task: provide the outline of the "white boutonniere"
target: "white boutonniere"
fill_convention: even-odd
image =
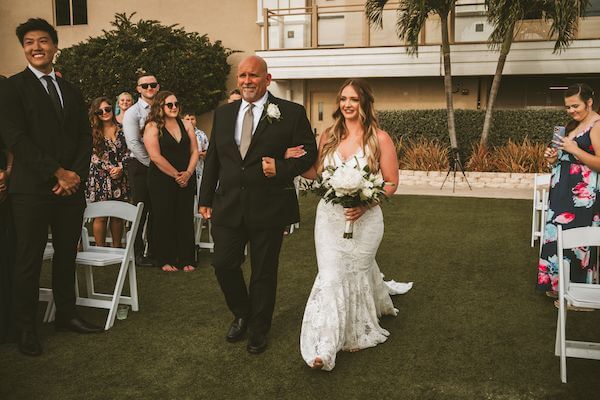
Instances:
[[[282,120],[281,113],[277,104],[271,103],[267,103],[266,109],[266,113],[265,117],[266,117],[269,123],[271,123],[274,121],[278,121]]]

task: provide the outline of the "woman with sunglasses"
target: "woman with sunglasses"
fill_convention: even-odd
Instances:
[[[129,201],[129,186],[124,168],[130,156],[121,127],[116,121],[110,101],[107,97],[99,97],[92,101],[89,112],[89,116],[92,127],[93,148],[86,191],[86,197],[89,202],[94,202],[112,200]],[[93,227],[93,232],[95,240],[97,246],[106,246],[106,239],[107,217],[94,218]],[[113,247],[121,247],[122,242],[123,222],[121,218],[110,218],[110,227]]]
[[[176,96],[172,92],[162,91],[156,95],[146,122],[143,139],[151,161],[148,174],[148,183],[153,212],[153,239],[154,249],[153,254],[165,272],[174,272],[181,268],[187,273],[195,270],[195,246],[193,220],[195,185],[195,169],[198,158],[198,149],[193,126],[180,118],[180,106]]]

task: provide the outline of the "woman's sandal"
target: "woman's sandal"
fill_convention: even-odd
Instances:
[[[177,268],[168,264],[166,264],[161,267],[161,268],[163,272],[177,272],[178,270]]]
[[[186,272],[191,272],[195,271],[195,267],[194,267],[190,265],[187,265],[183,267],[183,271]]]

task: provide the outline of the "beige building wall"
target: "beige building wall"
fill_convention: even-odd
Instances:
[[[232,67],[232,71],[226,85],[230,90],[236,86],[236,66],[244,56],[251,54],[260,47],[261,34],[260,27],[256,24],[257,6],[255,0],[221,0],[217,1],[207,0],[184,1],[144,0],[110,1],[88,0],[88,25],[82,25],[57,27],[59,38],[59,48],[67,48],[90,37],[102,34],[102,30],[110,30],[115,13],[136,13],[132,20],[145,19],[155,19],[166,25],[177,24],[186,30],[208,35],[211,41],[221,40],[224,46],[242,52],[231,55],[228,60]],[[16,26],[31,17],[42,17],[54,24],[53,0],[26,0],[16,1],[0,0],[0,61],[0,74],[9,76],[22,70],[26,64],[21,47],[15,35]],[[210,113],[200,117],[199,126],[209,132],[212,118]]]

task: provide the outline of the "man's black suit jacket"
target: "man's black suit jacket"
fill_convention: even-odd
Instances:
[[[235,126],[241,100],[219,107],[215,112],[210,142],[205,161],[199,199],[199,206],[212,207],[212,223],[220,226],[237,227],[243,224],[252,229],[266,229],[282,227],[299,221],[299,207],[293,182],[294,178],[310,168],[316,160],[317,152],[315,140],[303,106],[275,97],[269,94],[261,119],[253,135],[246,157],[242,159],[234,138]],[[276,176],[268,179],[262,171],[262,160],[264,156],[275,158]],[[305,155],[300,158],[284,159],[286,148],[304,144]],[[280,120],[270,119],[265,115],[268,104],[276,104],[282,114]]]
[[[44,86],[28,67],[25,70],[7,79],[0,82],[0,122],[3,126],[0,131],[6,145],[14,155],[13,169],[9,189],[10,194],[52,194],[51,189],[57,183],[53,173],[60,167],[77,173],[81,179],[80,191],[84,189],[89,170],[92,144],[90,124],[87,115],[86,105],[79,90],[67,81],[57,77],[57,81],[61,91],[64,106],[63,115],[58,115]]]

